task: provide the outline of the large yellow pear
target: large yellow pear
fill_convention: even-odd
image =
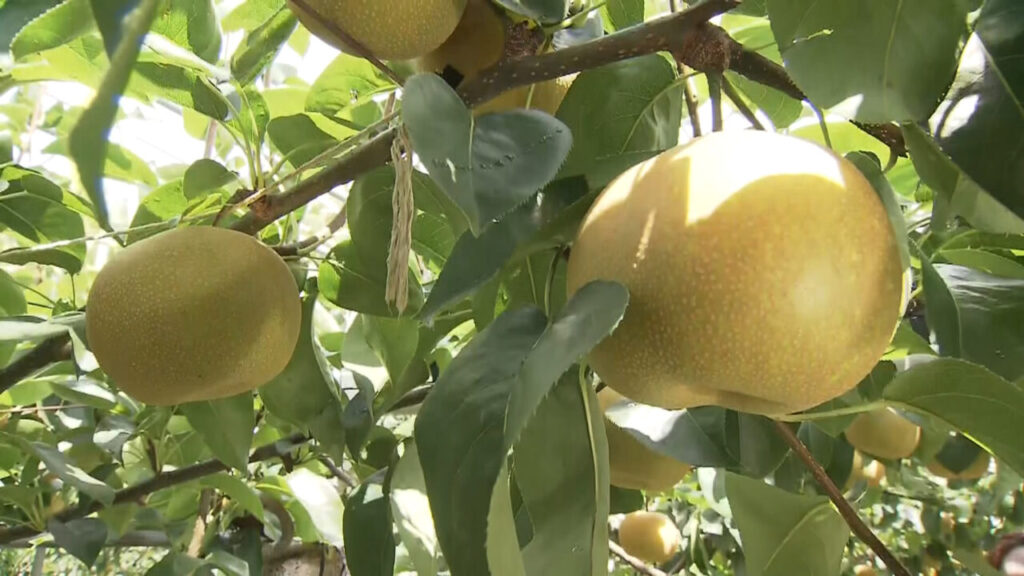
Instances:
[[[854,419],[844,432],[848,442],[858,450],[877,458],[896,460],[911,456],[918,446],[921,432],[920,427],[889,408],[883,408],[860,414]]]
[[[416,63],[417,71],[444,74],[450,72],[457,74],[452,80],[461,83],[476,77],[481,71],[497,63],[504,56],[506,34],[505,21],[494,5],[488,0],[469,0],[463,17],[453,33],[440,47],[418,59]],[[509,90],[473,108],[474,115],[498,112],[518,108],[528,108],[540,110],[555,115],[576,74],[555,79]]]
[[[250,391],[272,379],[287,365],[298,339],[302,311],[296,283],[287,265],[277,254],[253,237],[228,229],[203,226],[180,228],[153,236],[128,247],[105,265],[96,278],[89,294],[86,313],[88,345],[112,382],[129,395],[147,404],[164,405],[221,398]]]
[[[657,564],[664,562],[673,557],[679,549],[682,543],[682,537],[677,525],[666,515],[661,513],[642,511],[637,511],[626,515],[619,528],[619,543],[628,554],[646,562]]]
[[[877,573],[873,566],[862,564],[855,567],[853,571],[854,576],[877,576]]]
[[[627,432],[605,418],[605,423],[610,473],[610,484],[624,488],[661,492],[670,489],[690,471],[691,467],[674,459],[651,450]],[[596,395],[603,412],[611,406],[628,400],[609,387],[605,387]]]
[[[975,480],[981,478],[988,472],[991,462],[991,457],[988,452],[981,451],[970,465],[965,469],[959,472],[954,472],[946,467],[937,460],[933,460],[927,465],[927,469],[933,474],[940,477],[951,480]]]
[[[338,27],[378,58],[400,60],[417,58],[440,46],[454,31],[466,7],[466,0],[302,0],[303,4],[316,14],[315,16],[293,1],[287,3],[303,25],[312,33],[329,44],[345,52],[357,55],[331,28]],[[323,25],[321,20],[331,23],[331,27]]]
[[[752,413],[779,415],[807,409],[852,389],[882,356],[897,324],[903,284],[899,248],[882,202],[868,181],[852,163],[813,143],[793,137],[758,131],[730,131],[711,134],[671,149],[622,173],[600,194],[582,223],[568,263],[568,293],[598,278],[623,283],[630,292],[629,306],[619,327],[590,354],[591,364],[604,381],[632,400],[668,408],[715,405]]]

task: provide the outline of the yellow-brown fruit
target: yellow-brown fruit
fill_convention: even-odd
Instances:
[[[991,457],[988,452],[981,451],[971,465],[958,473],[952,471],[947,468],[937,460],[934,460],[927,465],[927,469],[934,475],[951,480],[975,480],[984,476],[988,471],[991,461]]]
[[[497,63],[504,55],[506,34],[505,21],[490,0],[469,0],[463,18],[450,37],[437,49],[417,60],[416,66],[419,71],[442,74],[448,66],[458,73],[461,82],[475,78],[480,71]],[[531,86],[524,86],[507,91],[473,108],[475,115],[528,107],[554,115],[575,78],[575,74],[533,85],[533,92],[531,97]]]
[[[691,467],[674,459],[651,450],[627,432],[605,418],[610,474],[610,483],[623,488],[653,491],[664,491],[670,489],[690,471]],[[605,387],[597,396],[602,411],[626,399],[609,387]]]
[[[480,71],[498,62],[503,55],[506,35],[505,23],[501,15],[489,0],[469,0],[461,19],[451,35],[437,48],[417,59],[416,68],[422,72],[432,72],[440,74],[449,66],[460,75],[463,80],[474,78]]]
[[[846,440],[857,449],[874,457],[893,460],[909,457],[917,448],[921,431],[917,425],[887,407],[858,415],[851,423],[845,431]]]
[[[745,412],[775,415],[811,408],[854,387],[883,354],[898,322],[903,275],[897,242],[884,207],[871,185],[853,164],[808,141],[767,132],[731,131],[708,135],[667,151],[624,172],[603,191],[583,221],[568,264],[568,294],[597,279],[620,281],[630,290],[630,302],[621,325],[590,354],[591,364],[604,381],[635,401],[670,408],[713,404]]]
[[[251,236],[228,229],[203,226],[175,229],[140,241],[116,256],[100,271],[90,291],[86,315],[88,344],[111,381],[132,397],[149,404],[166,405],[220,398],[250,391],[272,379],[287,365],[298,339],[301,316],[298,288],[288,267],[274,252]]]
[[[863,564],[855,567],[853,571],[855,576],[877,576],[876,570],[870,565]]]
[[[320,20],[326,21],[337,27],[380,59],[411,59],[419,57],[440,46],[454,31],[466,7],[466,0],[304,0],[304,4],[318,16],[313,15],[289,0],[288,5],[303,25],[319,38],[338,49],[354,55],[359,55],[350,47],[329,27],[322,25]]]
[[[654,564],[659,564],[673,557],[679,549],[682,543],[682,537],[678,528],[672,520],[664,514],[644,511],[637,511],[626,515],[619,528],[619,543],[627,553],[641,560]]]
[[[886,468],[881,462],[874,460],[863,468],[860,473],[870,487],[878,487],[884,479],[886,475]]]

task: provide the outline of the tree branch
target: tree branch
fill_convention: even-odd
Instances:
[[[680,49],[674,52],[675,57],[690,67],[703,72],[731,70],[751,80],[780,91],[797,100],[807,100],[806,96],[793,81],[783,67],[757,52],[749,51],[720,27],[712,24],[703,23],[686,36]],[[857,127],[888,146],[893,153],[903,157],[907,156],[907,151],[901,130],[897,124],[868,124],[851,121]]]
[[[484,70],[476,77],[460,86],[459,91],[467,105],[473,106],[487,101],[507,90],[640,56],[681,47],[689,33],[710,19],[739,5],[739,0],[706,0],[689,9],[653,20],[591,41],[543,54],[504,60]]]
[[[851,529],[858,538],[871,548],[874,553],[881,559],[895,576],[911,576],[907,570],[885,545],[877,537],[858,515],[810,452],[788,425],[782,422],[774,421],[775,427],[778,433],[786,442],[810,471],[818,483],[825,491]]]
[[[0,369],[0,393],[3,393],[22,380],[32,375],[50,364],[72,358],[72,352],[70,335],[64,334],[46,339],[2,369]]]
[[[608,543],[610,551],[639,572],[648,576],[667,576],[666,573],[652,566],[647,565],[641,560],[627,553],[620,545],[610,539]]]
[[[117,491],[112,504],[117,504],[134,501],[160,490],[201,478],[221,471],[225,471],[230,468],[217,459],[211,459],[193,465],[162,473],[133,486]],[[249,462],[254,463],[277,457],[310,440],[305,434],[294,434],[280,440],[256,448],[250,455]],[[55,518],[63,522],[85,517],[104,508],[103,503],[91,501],[57,514]],[[5,544],[33,536],[42,532],[30,526],[24,525],[0,529],[0,545]]]

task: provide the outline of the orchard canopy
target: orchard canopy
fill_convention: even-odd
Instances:
[[[1024,574],[1024,7],[1010,0],[0,0],[0,574],[471,576],[820,576]]]

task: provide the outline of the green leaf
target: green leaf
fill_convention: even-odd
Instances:
[[[95,25],[89,0],[68,0],[46,11],[21,28],[10,44],[12,54],[16,60],[21,60],[28,56],[63,45],[93,30]],[[8,13],[14,7],[10,5],[5,5],[0,11],[0,22],[7,23]],[[37,2],[35,6],[43,6],[44,2]]]
[[[464,212],[474,235],[478,235],[494,221],[500,219],[539,190],[553,178],[572,145],[572,135],[565,125],[546,114],[533,110],[518,110],[473,117],[453,89],[438,76],[431,74],[418,74],[409,79],[404,86],[403,116],[414,148],[434,180]]]
[[[182,552],[171,551],[166,555],[146,572],[145,576],[192,576],[198,568],[203,565],[203,561],[192,557]]]
[[[519,372],[518,384],[512,391],[505,420],[505,450],[510,450],[540,404],[563,373],[613,331],[625,312],[629,297],[627,289],[620,283],[605,281],[593,281],[578,289],[559,314],[539,338],[535,346],[524,360]]]
[[[420,317],[428,321],[442,310],[464,298],[491,279],[495,278],[520,245],[536,233],[539,226],[538,216],[533,205],[527,203],[512,212],[477,236],[468,231],[464,232],[456,242],[420,313]]]
[[[292,10],[282,7],[268,19],[248,33],[243,39],[231,58],[231,69],[233,77],[243,86],[250,84],[274,58],[282,46],[288,39],[299,23]]]
[[[344,507],[337,491],[330,481],[305,468],[299,468],[286,477],[287,484],[295,497],[310,517],[322,541],[340,548],[344,543],[343,526]]]
[[[0,318],[23,315],[27,310],[27,303],[22,289],[9,274],[0,269]],[[0,348],[0,365],[5,367],[16,347],[16,343],[1,343]]]
[[[972,249],[942,249],[934,255],[949,263],[978,270],[990,275],[998,276],[1020,280],[1024,280],[1024,266],[1016,261],[998,254],[984,250]]]
[[[273,380],[257,389],[266,408],[273,414],[295,425],[303,427],[324,412],[337,411],[340,407],[334,388],[335,384],[316,341],[313,322],[318,294],[316,282],[311,280],[306,287],[302,302],[302,321],[300,335],[292,356],[287,366]]]
[[[736,73],[727,71],[725,75],[737,90],[768,116],[777,129],[787,128],[801,117],[803,110],[803,103],[780,91],[748,79]]]
[[[1024,446],[1020,441],[1020,423],[1024,417],[1024,391],[983,367],[956,359],[938,359],[914,367],[897,375],[884,391],[884,398],[905,408],[937,417],[959,430],[984,447],[1019,474],[1024,472]]]
[[[405,451],[394,467],[391,482],[390,498],[391,504],[391,513],[401,541],[407,550],[418,576],[436,576],[439,572],[441,554],[438,542],[418,452],[415,443],[411,441],[406,444]]]
[[[217,192],[224,193],[223,188],[229,185],[238,183],[238,175],[216,161],[208,159],[200,159],[188,167],[185,172],[182,183],[182,190],[185,198],[191,201],[202,198],[211,193]]]
[[[340,243],[334,247],[329,256],[319,267],[319,277],[320,287],[325,298],[340,307],[362,313],[379,316],[397,316],[397,311],[385,301],[385,291],[387,271],[386,254],[380,255],[372,263],[363,260],[356,246],[349,240]],[[422,289],[415,277],[409,276],[408,304],[404,314],[409,315],[413,314],[422,306],[424,298]]]
[[[81,181],[92,202],[97,222],[106,230],[111,230],[103,191],[102,176],[110,130],[118,110],[120,98],[126,86],[133,67],[141,49],[142,41],[148,31],[160,4],[159,0],[141,0],[139,7],[126,17],[123,37],[111,59],[111,64],[93,100],[70,133],[69,149],[77,167]]]
[[[887,0],[768,0],[768,11],[772,28],[789,72],[798,86],[819,106],[830,108],[847,117],[866,122],[911,121],[927,118],[940,100],[954,74],[959,43],[966,30],[966,11],[957,0],[907,0],[894,3]]]
[[[798,496],[756,480],[727,472],[725,479],[725,487],[734,521],[742,539],[747,573],[752,576],[786,576],[797,574],[808,576],[833,576],[839,572],[845,546],[850,534],[848,526],[825,496]]]
[[[258,492],[251,487],[248,483],[236,477],[226,473],[219,473],[202,478],[200,482],[203,486],[213,488],[225,494],[245,510],[261,521],[264,517],[264,508]]]
[[[339,143],[334,136],[324,131],[308,114],[297,114],[274,118],[269,122],[267,128],[270,139],[279,152],[286,156],[290,164],[296,167],[304,165]]]
[[[607,460],[607,443],[599,404],[591,386],[581,384],[577,374],[570,371],[556,385],[524,430],[514,452],[515,478],[533,526],[533,537],[523,552],[527,574],[607,574],[608,554],[609,474]]]
[[[204,568],[215,567],[222,571],[227,576],[250,576],[249,565],[243,560],[223,550],[213,550],[205,559],[205,564]],[[213,576],[213,571],[205,572],[200,571],[204,576],[208,575]]]
[[[960,216],[981,231],[997,233],[1024,233],[1024,221],[983,190],[956,165],[939,147],[933,137],[915,125],[905,124],[902,130],[915,168],[924,183],[936,193],[932,228],[941,230],[955,214]]]
[[[161,61],[152,57],[147,61],[140,61],[135,66],[135,72],[128,83],[128,92],[133,95],[144,95],[148,98],[161,98],[198,112],[213,119],[222,120],[228,117],[230,106],[227,98],[203,73],[183,67],[171,62]]]
[[[180,46],[184,47],[208,62],[215,63],[219,56],[221,44],[221,35],[217,24],[216,13],[211,0],[171,0],[163,8],[153,24],[152,31],[161,34]]]
[[[62,317],[54,317],[47,321],[32,317],[24,317],[8,320],[0,320],[0,342],[35,341],[67,334],[74,330],[84,327],[84,314],[78,313]]]
[[[146,162],[135,154],[119,145],[109,142],[103,169],[104,176],[130,183],[141,183],[151,186],[157,186],[157,178]],[[67,139],[58,139],[45,148],[45,153],[69,155]]]
[[[962,358],[982,365],[1011,381],[1024,376],[1024,331],[1020,330],[1024,322],[1024,280],[994,276],[970,268],[945,264],[932,264],[922,261],[922,271],[928,323],[935,335],[942,355]]]
[[[126,237],[126,243],[131,244],[164,231],[158,228],[142,228],[145,226],[162,222],[166,222],[179,217],[187,210],[189,203],[183,189],[183,182],[179,179],[163,185],[147,194],[137,208],[130,225],[130,230]]]
[[[494,500],[499,505],[510,506],[507,495],[507,478],[501,474],[507,453],[503,448],[503,426],[508,398],[515,385],[520,365],[545,328],[545,317],[536,309],[526,308],[501,315],[485,330],[472,339],[442,374],[420,409],[415,424],[415,436],[438,539],[452,574],[489,575],[487,547],[492,496],[500,487],[501,480],[505,479],[504,493],[498,492]],[[510,508],[507,522],[497,522],[497,526],[507,530],[512,525]]]
[[[348,500],[344,513],[344,536],[347,565],[354,576],[392,576],[395,572],[395,546],[389,500],[389,496],[380,484],[364,483],[358,489]]]
[[[47,529],[53,536],[55,543],[61,548],[90,567],[94,564],[107,539],[107,526],[102,520],[95,518],[79,518],[64,523],[54,518],[50,518],[47,523]]]
[[[910,259],[906,226],[902,210],[877,158],[858,152],[847,154],[846,159],[852,162],[871,184],[878,195],[884,206],[898,246],[902,265],[904,270],[910,267]]]
[[[187,403],[180,406],[182,412],[187,418],[190,424],[199,434],[218,460],[240,471],[246,472],[255,423],[252,394],[247,392],[230,397],[216,400]]]
[[[240,4],[228,14],[222,21],[222,27],[227,32],[243,29],[249,31],[264,23],[276,14],[285,4],[285,0],[249,0]]]
[[[640,23],[644,22],[644,0],[610,0],[601,5],[601,15],[605,24],[605,28],[609,31],[621,30]]]
[[[86,473],[85,471],[69,462],[66,456],[54,448],[40,442],[29,441],[23,438],[4,432],[0,432],[0,440],[20,448],[26,453],[38,458],[46,467],[49,471],[55,474],[64,482],[106,506],[110,506],[113,502],[116,493],[111,487]]]
[[[395,84],[371,63],[365,59],[347,54],[339,54],[323,71],[310,88],[305,101],[305,111],[331,116],[366,102],[374,95],[395,89]]]
[[[682,112],[682,85],[676,83],[675,65],[663,56],[655,54],[626,60],[580,73],[567,94],[558,111],[558,119],[564,122],[572,132],[574,146],[558,176],[586,175],[592,187],[601,186],[593,179],[609,181],[609,175],[597,176],[610,161],[614,166],[610,171],[612,178],[630,166],[677,144]]]
[[[543,24],[552,24],[557,23],[564,19],[567,13],[567,0],[496,0],[500,4],[518,14],[526,16]]]
[[[33,243],[43,243],[80,238],[86,233],[81,215],[69,208],[67,204],[69,194],[57,185],[36,172],[15,166],[0,167],[0,223]],[[44,251],[20,251],[16,248],[0,253],[0,261],[13,263],[36,262],[58,265],[73,273],[80,271],[85,252],[84,245],[71,245]]]
[[[1016,0],[988,0],[975,24],[975,29],[963,51],[956,80],[950,90],[949,102],[932,118],[932,128],[942,149],[978,184],[1019,217],[1024,217],[1024,174],[1019,168],[1024,162],[1024,71],[1019,62],[1020,45],[1024,40],[1024,17]]]
[[[418,324],[415,320],[407,318],[394,319],[381,317],[365,316],[363,320],[367,342],[374,350],[386,368],[392,382],[396,383],[415,358],[419,337]]]

